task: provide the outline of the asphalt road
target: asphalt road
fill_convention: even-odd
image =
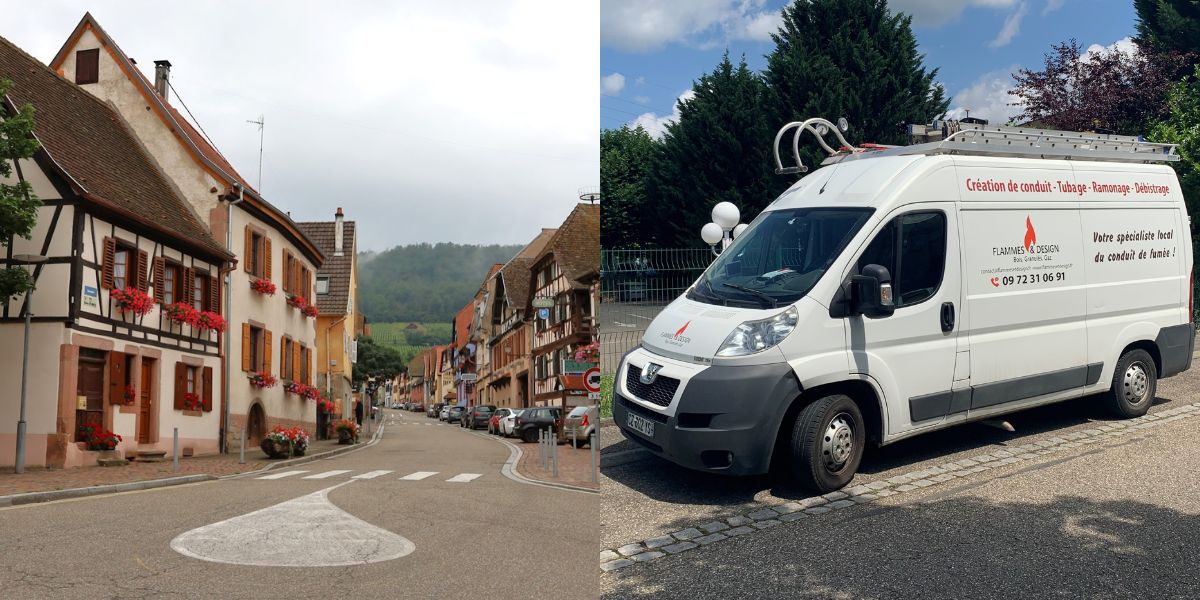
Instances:
[[[643,596],[701,598],[758,597],[837,598],[1193,598],[1200,597],[1200,571],[1193,554],[1200,535],[1200,410],[1187,406],[1200,400],[1200,369],[1161,382],[1152,415],[1170,415],[1171,422],[1148,421],[1143,428],[1109,419],[1091,398],[1019,413],[1008,418],[1018,431],[1010,433],[982,425],[966,425],[871,451],[852,486],[876,483],[956,462],[1046,443],[1045,452],[977,473],[959,472],[945,481],[821,514],[797,514],[795,520],[616,570],[601,577],[602,596],[616,598]],[[601,547],[610,549],[768,507],[809,502],[809,495],[776,477],[728,478],[690,472],[634,450],[610,427],[606,431],[602,488]]]
[[[272,472],[305,471],[275,479],[260,479],[262,474],[213,482],[43,504],[0,509],[0,596],[7,598],[339,598],[530,597],[595,598],[598,583],[595,566],[597,496],[516,482],[500,472],[510,453],[506,445],[414,414],[387,410],[390,421],[379,444],[335,457]],[[185,552],[213,555],[205,561],[185,555],[170,546],[179,535]],[[262,560],[288,562],[303,566],[252,566]],[[332,566],[341,560],[360,564]]]

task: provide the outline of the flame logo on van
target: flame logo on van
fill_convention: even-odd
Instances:
[[[690,325],[691,321],[688,321],[678,330],[675,333],[673,337],[677,338],[683,335],[683,334]]]
[[[1027,229],[1024,239],[1024,246],[1027,252],[1031,250],[1032,246],[1036,243],[1036,233],[1029,216],[1027,215],[1026,225]]]

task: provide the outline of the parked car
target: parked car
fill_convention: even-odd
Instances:
[[[562,423],[562,414],[561,409],[554,407],[537,407],[528,409],[515,419],[514,434],[527,444],[537,441],[540,431],[546,430],[557,431],[561,429]]]
[[[422,403],[413,403],[411,410],[414,412],[425,412],[426,408]]]
[[[598,407],[589,405],[575,407],[568,414],[564,421],[564,436],[568,441],[573,440],[574,447],[581,448],[589,443],[599,421]]]
[[[514,435],[516,418],[528,409],[505,409],[511,411],[511,412],[499,420],[499,434],[505,437],[509,437]]]
[[[441,409],[443,405],[439,403],[429,405],[426,414],[427,418],[435,418],[439,417]]]
[[[464,411],[464,407],[458,406],[453,406],[448,408],[447,418],[446,419],[447,423],[457,423],[461,424]]]
[[[498,408],[492,412],[488,422],[488,433],[498,435],[500,434],[500,420],[512,413],[513,409],[507,408]]]
[[[497,408],[493,405],[476,405],[468,410],[465,414],[464,422],[466,427],[472,430],[479,429],[488,428],[491,417]]]
[[[449,413],[451,408],[449,405],[444,405],[440,408],[439,417],[439,421],[444,421],[448,422]]]

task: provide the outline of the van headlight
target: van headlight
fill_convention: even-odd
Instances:
[[[722,357],[742,356],[757,353],[777,345],[795,329],[798,321],[798,310],[793,306],[785,311],[767,319],[744,322],[736,327],[723,343],[716,355]]]

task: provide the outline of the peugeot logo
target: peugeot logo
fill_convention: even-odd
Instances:
[[[661,369],[662,365],[651,363],[649,363],[643,371],[639,379],[640,379],[641,383],[648,385],[652,385],[655,381],[658,373]]]

